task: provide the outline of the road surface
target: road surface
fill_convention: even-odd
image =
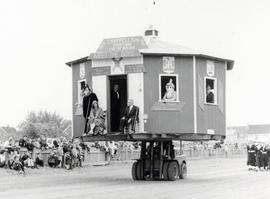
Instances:
[[[250,198],[254,199],[261,198],[266,199],[270,194],[270,171],[260,172],[248,171],[245,165],[246,158],[235,158],[229,159],[221,158],[216,159],[192,160],[188,162],[188,178],[184,180],[178,180],[173,182],[159,181],[133,181],[131,178],[131,164],[116,164],[107,166],[95,167],[90,166],[83,168],[77,168],[71,171],[60,169],[45,168],[37,170],[28,169],[25,176],[11,173],[4,169],[0,169],[0,199],[14,199],[18,198],[22,199],[39,198],[49,199],[53,198],[58,199],[71,199],[75,198],[84,199],[111,199],[115,198],[120,199],[136,199],[140,198],[147,199],[154,199],[158,198],[163,199],[176,198],[195,199],[200,198],[205,199],[216,198],[243,199]]]

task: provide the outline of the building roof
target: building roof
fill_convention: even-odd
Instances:
[[[72,127],[73,126],[69,125],[63,130],[63,134],[68,135],[72,135]]]
[[[248,129],[247,134],[270,134],[270,124],[262,124],[258,125],[248,125]]]
[[[96,59],[118,58],[121,57],[134,57],[142,55],[140,54],[157,55],[174,55],[193,56],[197,56],[215,60],[226,61],[227,63],[227,70],[231,70],[233,67],[235,61],[217,56],[210,55],[210,54],[188,48],[175,43],[166,42],[161,40],[156,37],[130,36],[132,37],[125,37],[104,39],[94,54],[92,52],[88,58],[89,60]],[[66,63],[66,64],[70,66],[73,64],[87,60],[87,56],[83,58]]]
[[[0,141],[3,141],[9,138],[10,137],[15,137],[17,136],[17,132],[15,128],[14,127],[10,127],[9,126],[5,127],[0,127]]]
[[[80,63],[86,61],[87,61],[88,57],[89,56],[85,56],[85,57],[74,60],[66,63],[66,65],[70,66],[74,64]]]
[[[149,48],[142,49],[139,51],[143,54],[166,54],[177,55],[196,56],[203,57],[213,59],[224,61],[227,61],[227,70],[231,70],[233,68],[234,62],[234,61],[229,59],[223,58],[217,56],[213,56],[207,53],[201,52],[203,51],[194,50],[190,48],[182,46],[177,44],[164,41],[161,40],[157,38],[153,37],[147,38],[146,36],[145,40],[148,47]]]

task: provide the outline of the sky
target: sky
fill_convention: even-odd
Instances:
[[[64,64],[69,61],[84,57],[95,51],[104,38],[142,35],[147,27],[152,23],[159,30],[160,39],[176,43],[188,47],[222,57],[235,60],[235,65],[232,71],[227,71],[227,126],[236,125],[259,124],[270,123],[270,68],[269,64],[270,28],[270,1],[264,0],[203,0],[157,0],[154,8],[152,4],[153,0],[32,0],[0,0],[0,55],[1,59],[0,70],[0,126],[8,125],[17,127],[25,118],[30,111],[45,110],[58,113],[66,119],[71,119],[72,113],[71,69]]]

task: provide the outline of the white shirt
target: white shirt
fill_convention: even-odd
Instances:
[[[4,147],[10,147],[11,146],[8,140],[6,141],[5,142],[3,146]]]

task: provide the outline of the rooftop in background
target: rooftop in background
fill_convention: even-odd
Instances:
[[[248,129],[247,134],[270,134],[270,124],[259,124],[255,125],[248,125]]]

